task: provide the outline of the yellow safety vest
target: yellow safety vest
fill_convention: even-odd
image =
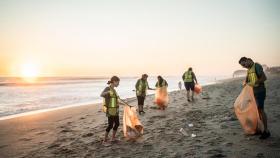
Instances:
[[[110,87],[109,95],[110,99],[109,101],[109,105],[106,105],[105,97],[103,100],[104,104],[103,102],[104,107],[103,105],[103,111],[110,115],[111,116],[116,116],[118,113],[118,97],[117,93],[114,89]]]
[[[146,81],[142,81],[144,80],[140,79],[140,82],[136,90],[136,95],[138,96],[142,96],[140,95],[146,94],[146,92],[148,88],[148,82]]]
[[[161,86],[160,86],[158,81],[156,84],[156,87],[161,87],[167,86],[167,83],[164,79]]]
[[[247,71],[248,80],[248,84],[254,87],[257,87],[259,85],[257,84],[256,83],[258,79],[256,72],[255,66],[255,62],[252,67]]]
[[[187,71],[186,73],[185,71],[184,78],[184,82],[193,82],[192,71]]]

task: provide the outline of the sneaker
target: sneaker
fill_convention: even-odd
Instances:
[[[270,135],[270,132],[263,132],[259,138],[260,139],[268,139],[266,138],[270,137],[271,133]]]
[[[111,140],[112,143],[116,143],[120,142],[120,139],[116,138]]]
[[[103,146],[107,147],[111,145],[112,144],[108,141],[103,141],[102,144]]]

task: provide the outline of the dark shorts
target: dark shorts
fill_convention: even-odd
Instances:
[[[139,105],[144,105],[145,96],[137,96],[138,104]]]
[[[195,82],[184,82],[185,87],[187,91],[191,90],[194,91],[195,84],[193,83]]]
[[[254,94],[257,106],[259,109],[264,109],[264,103],[266,96],[266,89],[264,88],[262,89],[256,89],[258,90],[254,89]]]
[[[110,131],[113,127],[113,129],[115,132],[118,128],[120,123],[119,120],[119,116],[109,116],[108,119],[108,127],[106,128],[106,132],[110,132]]]

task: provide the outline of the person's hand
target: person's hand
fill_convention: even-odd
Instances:
[[[243,87],[247,86],[246,85],[246,81],[243,81],[242,84]]]

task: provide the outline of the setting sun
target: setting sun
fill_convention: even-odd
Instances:
[[[27,64],[23,64],[21,68],[21,77],[27,82],[34,82],[39,75],[39,69],[38,65],[37,65],[33,63],[25,63]]]

